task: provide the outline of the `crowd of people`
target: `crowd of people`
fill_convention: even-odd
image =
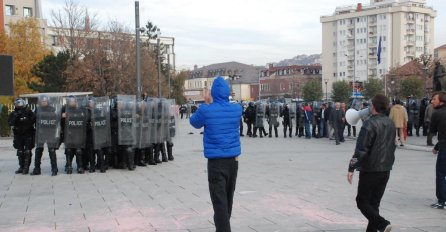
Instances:
[[[24,99],[16,99],[15,104],[15,109],[9,116],[8,121],[13,130],[14,136],[13,145],[17,152],[19,167],[16,173],[29,174],[32,160],[32,149],[35,148],[34,168],[30,175],[41,175],[41,161],[46,143],[51,164],[51,172],[53,176],[58,174],[56,151],[63,145],[66,160],[65,171],[69,175],[73,172],[72,163],[75,157],[77,166],[77,172],[81,174],[85,171],[94,172],[98,169],[102,174],[109,168],[134,170],[138,166],[154,165],[174,160],[172,150],[176,129],[176,106],[174,100],[159,98],[146,98],[137,102],[134,95],[119,95],[113,99],[106,97],[93,97],[89,98],[70,96],[65,98],[66,104],[62,105],[62,99],[58,97],[50,97],[42,94],[38,99],[37,107],[34,112],[29,109]]]
[[[350,125],[346,118],[346,113],[348,109],[360,110],[369,107],[370,103],[366,101],[356,102],[353,104],[349,104],[342,102],[293,102],[284,104],[277,102],[250,102],[244,107],[242,119],[240,122],[240,136],[245,136],[244,124],[247,126],[246,135],[250,137],[279,137],[279,128],[282,124],[283,138],[302,137],[307,139],[316,138],[328,138],[335,141],[337,145],[345,141],[345,134],[349,137],[357,137],[357,129],[356,125]],[[396,126],[397,134],[395,139],[396,145],[403,146],[407,136],[427,136],[426,145],[433,146],[432,139],[432,134],[428,132],[433,110],[433,106],[427,98],[419,100],[408,98],[405,102],[395,99],[391,104],[385,114],[390,117]]]

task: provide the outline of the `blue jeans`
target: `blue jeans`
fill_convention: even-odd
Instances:
[[[305,121],[305,134],[306,138],[310,138],[312,137],[311,130],[311,125],[309,121]]]
[[[326,120],[321,120],[320,122],[319,133],[319,137],[326,137],[325,121]]]
[[[436,194],[439,203],[445,203],[446,201],[446,153],[446,149],[442,148],[441,147],[437,156],[436,169]]]

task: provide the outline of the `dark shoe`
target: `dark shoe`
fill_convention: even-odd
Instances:
[[[155,161],[149,161],[148,164],[151,165],[157,165],[157,162]]]
[[[129,166],[128,169],[130,171],[134,171],[136,169],[132,166]]]
[[[23,168],[19,168],[19,169],[15,171],[15,174],[18,174],[23,173]]]
[[[400,144],[400,147],[404,147],[404,144]]]
[[[255,138],[258,136],[256,135],[251,136],[254,138]]]
[[[433,146],[435,145],[431,143],[427,143],[427,146]]]
[[[101,168],[100,173],[106,173],[106,169],[102,169]]]
[[[71,167],[67,167],[66,170],[67,175],[68,174],[72,174],[73,168]]]
[[[244,134],[240,134],[240,137],[244,137]]]
[[[39,168],[34,168],[32,173],[30,174],[33,175],[40,175],[41,173],[41,169]]]
[[[267,137],[271,138],[273,136],[271,134]]]
[[[136,166],[146,166],[146,164],[142,162],[140,162],[136,164],[138,165]]]
[[[84,169],[82,168],[78,168],[77,170],[78,174],[84,174]]]
[[[433,203],[435,204],[431,204],[431,208],[438,209],[444,209],[445,205],[445,203]]]
[[[268,133],[263,134],[266,136],[268,136]]]
[[[263,136],[260,136],[260,138],[263,138]]]
[[[392,229],[392,227],[389,223],[386,227],[381,230],[378,231],[382,232],[390,232]]]
[[[52,173],[51,177],[52,176],[56,176],[58,172],[57,170],[53,170]]]
[[[94,173],[95,171],[95,169],[89,169],[89,173]]]
[[[340,145],[340,143],[338,142],[336,142],[336,145]]]

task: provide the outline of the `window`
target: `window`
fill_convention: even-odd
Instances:
[[[30,17],[34,16],[32,14],[32,8],[26,7],[24,7],[23,10],[23,16],[26,17]]]
[[[6,5],[5,8],[5,15],[10,15],[8,16],[13,15],[15,14],[15,7],[12,5]]]

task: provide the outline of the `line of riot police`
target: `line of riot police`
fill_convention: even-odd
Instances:
[[[50,159],[52,176],[56,176],[58,172],[56,152],[64,142],[66,165],[65,163],[65,172],[70,175],[73,171],[73,162],[75,158],[77,173],[94,172],[98,169],[103,174],[109,167],[132,170],[139,166],[153,165],[174,160],[172,152],[173,141],[177,132],[177,108],[174,100],[161,98],[148,98],[137,102],[135,95],[119,95],[111,100],[107,97],[90,97],[92,98],[70,96],[66,98],[66,105],[62,105],[62,98],[40,95],[35,113],[26,107],[24,100],[18,98],[15,102],[15,110],[9,115],[9,124],[13,127],[14,137],[14,148],[16,148],[20,166],[16,173],[28,174],[31,162],[32,150],[36,146],[34,164],[34,168],[30,175],[41,175],[41,161],[46,143]]]

